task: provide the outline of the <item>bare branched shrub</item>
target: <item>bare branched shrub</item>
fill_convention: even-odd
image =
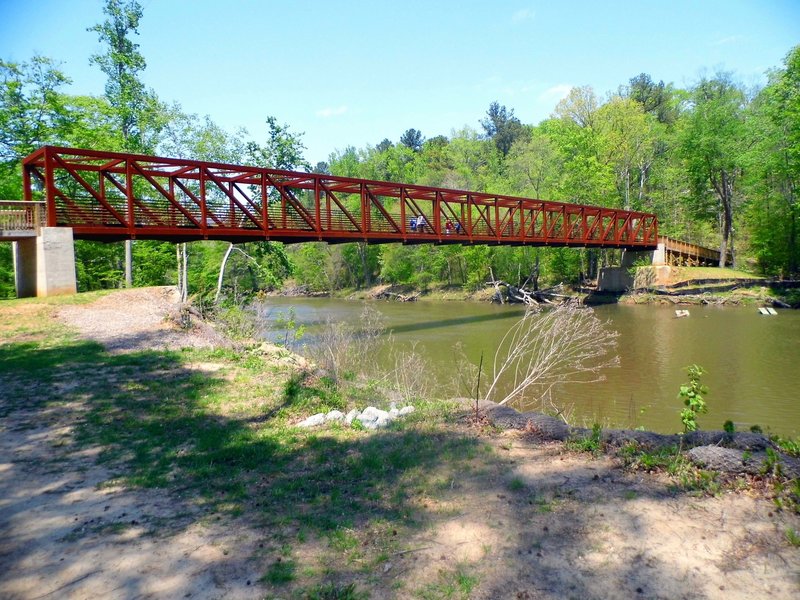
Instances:
[[[415,399],[428,397],[433,386],[430,375],[428,363],[418,351],[416,341],[409,350],[396,350],[392,352],[394,367],[390,384],[394,391],[398,393],[403,400],[407,402]]]
[[[309,357],[326,372],[337,383],[346,374],[363,374],[375,371],[376,352],[380,342],[380,337],[384,332],[383,316],[380,312],[366,304],[360,315],[358,323],[354,325],[328,318],[313,343],[308,346]]]
[[[527,398],[548,399],[554,387],[561,384],[581,382],[595,382],[604,380],[603,369],[619,365],[619,356],[609,354],[616,346],[618,333],[607,330],[591,308],[581,306],[574,300],[548,310],[529,308],[521,319],[504,336],[495,354],[492,379],[485,398],[502,404]]]
[[[476,386],[478,381],[478,373],[479,367],[470,361],[465,352],[462,342],[458,342],[452,346],[453,357],[452,378],[450,382],[450,393],[457,397],[475,398],[477,394]]]

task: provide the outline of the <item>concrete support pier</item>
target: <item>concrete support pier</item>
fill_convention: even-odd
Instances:
[[[598,278],[598,291],[611,292],[623,292],[629,289],[645,287],[664,284],[668,281],[670,269],[665,263],[666,249],[664,241],[660,239],[657,249],[653,251],[637,251],[623,250],[620,267],[605,267],[600,270]],[[636,269],[637,265],[645,266],[644,264],[653,265],[651,269]]]
[[[13,256],[17,297],[40,297],[71,294],[77,293],[74,247],[72,228],[64,227],[41,227],[38,235],[13,242]]]

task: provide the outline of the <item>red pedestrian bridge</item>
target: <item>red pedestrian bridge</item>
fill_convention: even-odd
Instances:
[[[183,159],[45,146],[23,160],[24,201],[44,201],[43,226],[71,228],[74,238],[93,240],[153,239],[177,242],[206,239],[236,242],[270,240],[293,243],[306,241],[388,243],[437,243],[569,246],[654,250],[658,244],[658,226],[655,214],[467,191]]]

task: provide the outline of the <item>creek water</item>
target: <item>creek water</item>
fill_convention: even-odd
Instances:
[[[800,433],[800,311],[782,310],[775,316],[761,316],[755,307],[689,307],[689,318],[676,318],[674,307],[649,305],[644,306],[610,305],[594,308],[598,317],[607,323],[606,327],[619,333],[617,352],[621,366],[604,370],[604,382],[562,385],[553,391],[552,401],[572,414],[569,422],[590,425],[596,421],[604,426],[639,427],[665,433],[681,431],[679,386],[687,381],[685,366],[699,363],[707,372],[701,380],[710,390],[705,396],[710,412],[697,420],[701,428],[720,429],[726,420],[734,421],[738,431],[757,424],[766,431],[794,437]],[[386,340],[395,348],[412,348],[423,357],[426,377],[439,394],[473,395],[468,391],[475,383],[461,381],[462,389],[456,392],[452,381],[458,380],[457,358],[460,351],[476,366],[484,354],[484,383],[500,339],[523,313],[523,308],[467,302],[425,301],[406,303],[372,301],[367,303],[382,314]],[[322,298],[270,298],[267,303],[267,320],[293,312],[297,324],[307,327],[299,345],[313,344],[316,334],[326,321],[358,323],[365,302]],[[383,372],[395,367],[385,343],[377,358]],[[274,328],[269,337],[284,338],[280,330]],[[520,409],[538,409],[536,400],[528,406],[514,406]]]

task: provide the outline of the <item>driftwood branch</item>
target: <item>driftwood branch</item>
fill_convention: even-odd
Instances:
[[[520,303],[534,307],[540,304],[558,304],[571,300],[572,296],[564,293],[564,288],[563,283],[547,288],[539,290],[527,290],[524,286],[518,287],[501,280],[495,280],[492,274],[492,278],[489,284],[495,288],[495,294],[494,299],[503,305],[507,301],[510,303]]]
[[[389,299],[401,302],[410,302],[415,301],[420,297],[420,292],[415,292],[408,295],[396,293],[385,290],[375,295],[375,298],[380,299]]]

